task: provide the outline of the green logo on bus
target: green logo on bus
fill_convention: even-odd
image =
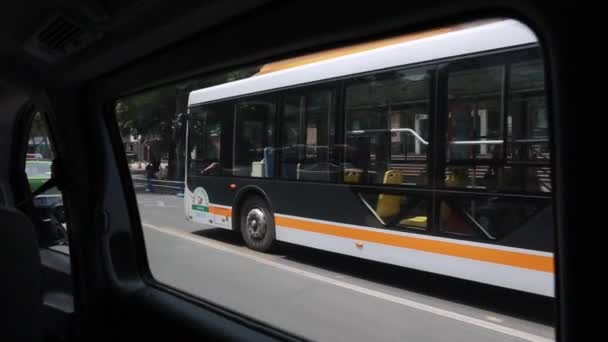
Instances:
[[[194,190],[193,197],[192,210],[204,212],[208,212],[209,210],[209,199],[208,195],[205,190],[201,187],[199,187]]]

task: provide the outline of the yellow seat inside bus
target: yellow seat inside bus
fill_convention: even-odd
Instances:
[[[376,212],[383,220],[399,216],[401,209],[401,195],[379,194],[378,200],[376,208]],[[398,225],[425,229],[427,225],[427,216],[415,216],[400,220]],[[389,170],[384,173],[383,184],[403,184],[403,176],[401,172],[397,170]]]

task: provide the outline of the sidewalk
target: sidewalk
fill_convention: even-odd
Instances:
[[[131,172],[132,173],[136,174],[143,173],[145,172],[145,168],[147,164],[148,163],[141,161],[143,162],[134,162],[129,164],[129,168]],[[160,165],[161,169],[166,170],[167,166],[168,166],[167,163],[161,163]]]

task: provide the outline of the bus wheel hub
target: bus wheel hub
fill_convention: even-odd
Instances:
[[[255,208],[248,212],[246,220],[247,226],[247,231],[250,236],[257,239],[262,239],[266,231],[266,224],[267,226],[266,218],[264,213],[261,209]]]

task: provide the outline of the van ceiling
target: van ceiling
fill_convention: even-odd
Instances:
[[[74,80],[91,78],[120,66],[193,34],[218,24],[236,15],[244,13],[269,1],[265,0],[208,0],[188,1],[138,0],[50,0],[44,1],[21,0],[17,1],[4,1],[0,6],[0,75],[9,70],[29,70],[35,74],[70,75]]]

